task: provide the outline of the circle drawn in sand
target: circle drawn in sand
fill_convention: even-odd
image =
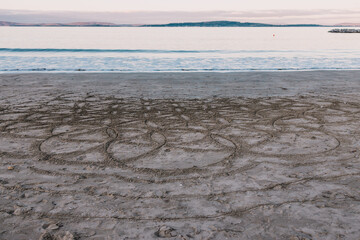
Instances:
[[[84,141],[86,140],[79,142],[73,142],[62,139],[58,137],[52,137],[45,141],[41,144],[40,148],[43,152],[51,154],[58,154],[71,153],[81,151],[86,151],[90,149],[99,145],[99,143],[90,142]]]
[[[326,152],[334,149],[339,146],[339,141],[335,138],[329,135],[319,132],[315,132],[307,133],[302,132],[294,133],[279,133],[273,138],[269,141],[264,144],[262,144],[251,149],[251,151],[261,154],[268,155],[293,155],[312,154]]]
[[[130,166],[137,168],[146,168],[166,170],[179,169],[186,169],[196,167],[205,167],[209,165],[218,163],[228,155],[228,152],[210,151],[190,152],[183,149],[171,149],[173,150],[166,149],[162,149],[157,153],[156,158],[151,156],[145,157],[134,162]]]

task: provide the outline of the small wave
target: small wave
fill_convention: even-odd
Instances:
[[[101,52],[108,53],[201,53],[222,52],[219,50],[170,50],[138,49],[69,49],[47,48],[0,48],[0,52],[76,52],[81,52],[98,53],[96,52],[103,53]]]
[[[161,53],[217,53],[221,54],[244,53],[308,53],[308,52],[312,53],[316,52],[321,53],[324,51],[306,50],[263,50],[259,49],[249,50],[178,50],[144,49],[78,49],[56,48],[0,48],[0,52],[7,52],[24,53],[28,52],[51,53],[110,53],[154,53],[152,54]],[[328,50],[324,53],[332,52],[339,53],[343,53],[354,52],[354,50],[348,50],[350,51],[342,50],[343,51],[335,50]]]
[[[254,68],[232,69],[217,68],[207,69],[151,69],[139,71],[140,70],[126,69],[80,69],[82,68],[74,69],[51,69],[45,68],[23,69],[0,69],[0,73],[13,72],[240,72],[275,71],[300,71],[329,70],[360,70],[359,68],[345,68],[331,67],[327,68],[315,67],[311,67],[307,68]]]

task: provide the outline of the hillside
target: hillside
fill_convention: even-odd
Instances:
[[[142,27],[319,27],[323,25],[309,24],[300,24],[282,25],[278,25],[259,23],[246,22],[226,21],[211,21],[207,22],[194,22],[176,23],[162,24],[142,25]]]

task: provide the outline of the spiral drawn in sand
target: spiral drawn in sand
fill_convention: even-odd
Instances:
[[[270,227],[280,229],[295,223],[292,217],[295,213],[304,219],[317,214],[318,220],[311,225],[315,230],[292,228],[287,236],[304,236],[310,238],[328,223],[331,215],[327,208],[335,209],[358,205],[352,210],[359,211],[359,190],[354,191],[351,182],[359,180],[360,108],[357,102],[344,103],[336,100],[317,98],[286,98],[179,100],[120,99],[98,95],[63,94],[41,102],[22,102],[14,106],[4,104],[0,106],[0,156],[3,169],[0,176],[0,185],[3,196],[10,196],[3,203],[2,218],[9,231],[4,233],[15,237],[18,229],[10,227],[14,218],[20,217],[39,227],[47,220],[61,221],[63,227],[77,232],[86,239],[104,234],[116,236],[143,237],[156,237],[155,231],[163,224],[171,225],[170,233],[187,238],[212,236],[219,239],[225,237],[262,236],[267,226],[265,221],[272,221],[281,215],[281,220]],[[356,215],[349,211],[340,212],[336,221],[341,222],[329,234],[335,234],[342,227],[356,229]],[[14,198],[20,211],[15,217],[11,217]],[[16,166],[10,173],[5,169],[8,165]],[[140,227],[142,234],[132,232],[136,227]],[[92,222],[86,228],[80,224],[84,222]],[[29,234],[38,234],[36,229]]]

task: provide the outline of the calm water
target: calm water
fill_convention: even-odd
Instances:
[[[0,72],[35,71],[137,71],[145,72],[152,71],[243,71],[266,70],[304,70],[327,69],[360,69],[360,34],[332,34],[327,32],[332,28],[106,28],[28,27],[0,27]]]

